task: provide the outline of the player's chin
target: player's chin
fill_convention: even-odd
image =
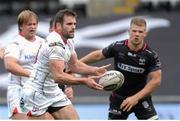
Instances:
[[[35,36],[37,34],[34,32],[29,32],[30,37],[31,36]]]
[[[74,34],[70,34],[69,37],[70,38],[74,38]]]

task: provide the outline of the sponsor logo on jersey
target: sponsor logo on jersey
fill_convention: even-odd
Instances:
[[[140,74],[144,73],[145,69],[143,68],[133,66],[121,63],[117,63],[119,64],[117,65],[119,69],[120,68],[122,70],[134,73],[139,73]]]
[[[138,54],[134,54],[130,52],[128,52],[128,56],[132,57],[136,57],[137,55]]]
[[[49,44],[49,47],[58,46],[59,46],[65,49],[64,45],[62,43],[58,42],[53,42]]]
[[[117,115],[121,115],[122,113],[122,111],[120,110],[114,109],[110,109],[109,112],[110,113]]]
[[[32,55],[26,55],[24,56],[25,60],[35,60],[36,56]]]
[[[148,102],[147,101],[143,101],[142,104],[144,108],[148,108],[149,106]]]

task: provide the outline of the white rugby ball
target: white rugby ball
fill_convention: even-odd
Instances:
[[[111,71],[107,71],[99,80],[99,84],[102,85],[104,90],[107,91],[112,91],[116,90],[122,86],[124,82],[124,76],[121,72],[114,70],[109,70]]]

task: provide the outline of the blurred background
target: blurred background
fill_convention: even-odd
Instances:
[[[25,9],[30,9],[37,13],[39,17],[38,36],[45,37],[48,33],[49,21],[55,14],[59,10],[65,8],[71,9],[77,12],[78,16],[77,31],[74,39],[76,43],[75,44],[76,50],[79,58],[94,50],[103,48],[113,42],[122,40],[128,37],[127,29],[128,29],[131,18],[135,16],[143,16],[147,21],[149,34],[146,39],[146,41],[153,49],[157,51],[161,60],[162,64],[163,75],[161,87],[158,88],[153,94],[153,100],[160,119],[180,119],[180,87],[179,89],[180,81],[180,75],[178,74],[180,71],[180,47],[179,49],[180,42],[179,40],[180,36],[179,32],[180,24],[180,0],[0,0],[0,46],[5,47],[8,43],[12,42],[13,37],[18,33],[16,18],[19,12]],[[74,90],[74,97],[73,101],[81,119],[107,119],[108,109],[108,102],[109,104],[108,96],[111,92],[99,91],[95,91],[84,86],[73,86]],[[0,119],[8,119],[7,113],[6,96],[6,92],[8,83],[7,76],[8,75],[4,68],[3,61],[0,59]],[[113,63],[112,59],[109,59],[92,65],[98,66],[105,64],[112,63],[112,67],[109,69],[113,69]],[[136,119],[132,114],[128,119]],[[86,115],[87,112],[89,116]]]

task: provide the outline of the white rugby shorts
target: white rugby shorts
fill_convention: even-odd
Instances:
[[[12,115],[16,113],[22,113],[20,106],[21,100],[20,102],[21,97],[21,93],[22,87],[19,85],[12,85],[8,86],[7,92],[7,96],[8,110],[8,115],[10,119]]]
[[[46,94],[38,92],[31,88],[26,88],[28,87],[24,88],[23,89],[21,98],[23,102],[22,104],[21,102],[21,110],[27,114],[29,116],[33,115],[34,116],[39,116],[45,113],[46,111],[47,113],[48,107],[52,106],[50,107],[62,107],[68,105],[72,104],[71,103],[71,102],[67,97],[62,91],[59,91],[59,93],[55,96],[54,97],[46,95]],[[56,91],[58,92],[58,90]]]

